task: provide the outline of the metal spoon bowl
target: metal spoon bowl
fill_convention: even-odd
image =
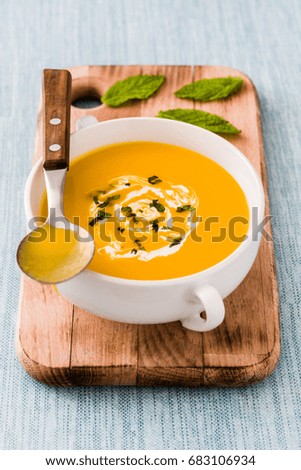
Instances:
[[[66,70],[57,70],[45,69],[44,74],[43,88],[45,145],[44,172],[48,204],[48,216],[45,223],[26,235],[20,243],[17,250],[17,262],[22,271],[28,276],[41,282],[50,284],[63,282],[75,276],[87,267],[94,255],[94,240],[88,231],[81,227],[73,224],[64,216],[63,203],[65,180],[69,165],[70,115],[71,93],[71,73]]]

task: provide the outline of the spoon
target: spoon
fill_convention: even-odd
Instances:
[[[44,163],[43,168],[46,186],[48,205],[48,216],[44,224],[37,227],[23,238],[17,249],[17,262],[22,271],[30,277],[41,282],[53,284],[65,281],[75,276],[87,267],[94,254],[94,241],[88,231],[77,225],[72,224],[64,215],[63,203],[65,179],[69,166],[70,116],[71,94],[71,73],[66,70],[44,69],[43,74],[43,106],[44,128]]]

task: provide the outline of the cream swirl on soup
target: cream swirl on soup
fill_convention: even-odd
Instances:
[[[195,215],[199,204],[198,199],[193,189],[185,186],[161,180],[159,176],[153,175],[148,178],[132,175],[125,175],[108,181],[107,187],[93,191],[91,195],[90,215],[91,219],[90,226],[94,227],[94,237],[98,237],[98,253],[104,252],[113,259],[120,258],[131,258],[135,257],[143,261],[148,261],[157,257],[171,255],[180,250],[191,231],[195,227],[196,219]]]

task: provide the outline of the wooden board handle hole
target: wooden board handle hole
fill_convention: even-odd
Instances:
[[[101,92],[99,86],[99,80],[93,80],[93,78],[88,81],[85,77],[73,80],[72,85],[72,91],[71,98],[72,104],[75,108],[88,109],[100,107],[102,105],[101,98]]]

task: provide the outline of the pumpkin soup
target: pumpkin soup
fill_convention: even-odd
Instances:
[[[231,254],[243,240],[248,230],[249,210],[245,195],[239,185],[231,175],[219,165],[203,155],[181,147],[155,142],[138,141],[116,144],[96,149],[77,158],[71,162],[66,181],[64,201],[64,213],[71,222],[81,225],[93,235],[95,243],[95,254],[88,268],[93,271],[117,277],[141,280],[158,280],[174,278],[193,274],[213,266]],[[41,215],[47,216],[47,202],[44,194],[41,205]]]

